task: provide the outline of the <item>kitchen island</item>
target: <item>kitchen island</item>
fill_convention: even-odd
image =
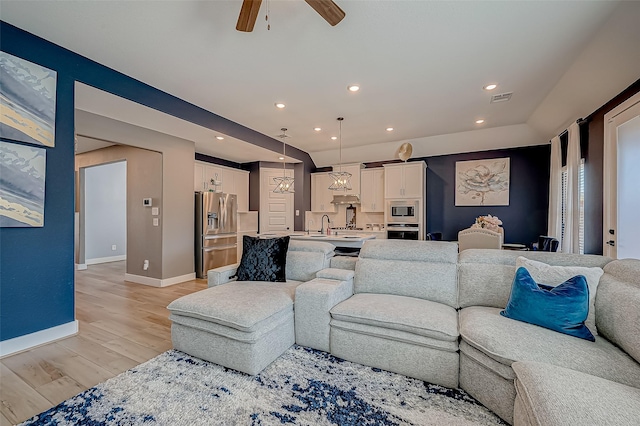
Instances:
[[[338,235],[326,235],[318,233],[311,233],[296,232],[289,234],[291,239],[304,240],[313,240],[329,242],[337,247],[352,248],[361,248],[365,241],[376,238],[376,236],[371,234],[342,234],[338,233]]]

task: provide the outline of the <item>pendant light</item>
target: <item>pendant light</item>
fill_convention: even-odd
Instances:
[[[342,171],[342,164],[341,147],[342,137],[341,133],[343,117],[338,117],[337,119],[339,123],[339,172],[328,173],[332,180],[332,184],[330,185],[328,189],[336,191],[347,191],[352,189],[350,179],[352,176],[350,172]]]
[[[283,140],[283,172],[282,177],[278,177],[272,178],[276,186],[273,191],[275,193],[294,193],[294,178],[286,176],[286,143],[285,139],[289,136],[286,135],[287,128],[281,128],[283,134],[278,136]]]

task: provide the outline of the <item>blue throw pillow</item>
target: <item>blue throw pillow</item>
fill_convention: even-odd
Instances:
[[[556,287],[536,283],[525,267],[520,267],[516,272],[509,301],[505,309],[499,313],[505,317],[547,328],[555,331],[591,341],[596,340],[584,323],[588,315],[589,303],[589,291],[585,277],[581,275],[574,276]]]
[[[238,281],[255,281],[286,282],[286,259],[290,237],[288,236],[268,239],[251,237],[245,235],[243,238],[243,252],[240,264],[237,270],[236,274]]]

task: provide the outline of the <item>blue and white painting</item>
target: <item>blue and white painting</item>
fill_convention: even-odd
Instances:
[[[45,176],[46,164],[46,150],[42,148],[0,141],[0,227],[44,227]]]
[[[0,52],[0,138],[53,147],[55,138],[56,77],[56,72],[4,52]]]

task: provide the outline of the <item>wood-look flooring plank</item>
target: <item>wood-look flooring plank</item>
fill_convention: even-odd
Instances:
[[[119,338],[104,344],[103,346],[141,363],[146,361],[160,354],[161,352],[142,345],[125,338]]]
[[[16,424],[25,420],[51,407],[51,403],[6,366],[3,361],[0,365],[0,377],[2,384],[0,387],[0,411],[11,423]]]
[[[9,357],[3,360],[4,365],[28,384],[35,388],[51,382],[64,376],[62,372],[49,363],[39,355],[37,349],[23,353],[22,356]]]
[[[89,388],[113,376],[113,375],[96,363],[77,354],[54,342],[53,344],[42,346],[36,349],[39,355],[64,375],[69,376],[77,382]]]
[[[1,411],[0,414],[0,426],[12,426],[13,424]]]
[[[86,390],[86,388],[74,380],[67,376],[60,377],[61,378],[44,385],[37,387],[36,390],[42,395],[54,406]]]
[[[114,374],[118,374],[136,366],[140,363],[111,350],[102,345],[79,336],[58,341],[58,344],[88,359]],[[156,342],[157,347],[161,347],[160,342]],[[163,350],[165,351],[169,349],[169,348]]]

